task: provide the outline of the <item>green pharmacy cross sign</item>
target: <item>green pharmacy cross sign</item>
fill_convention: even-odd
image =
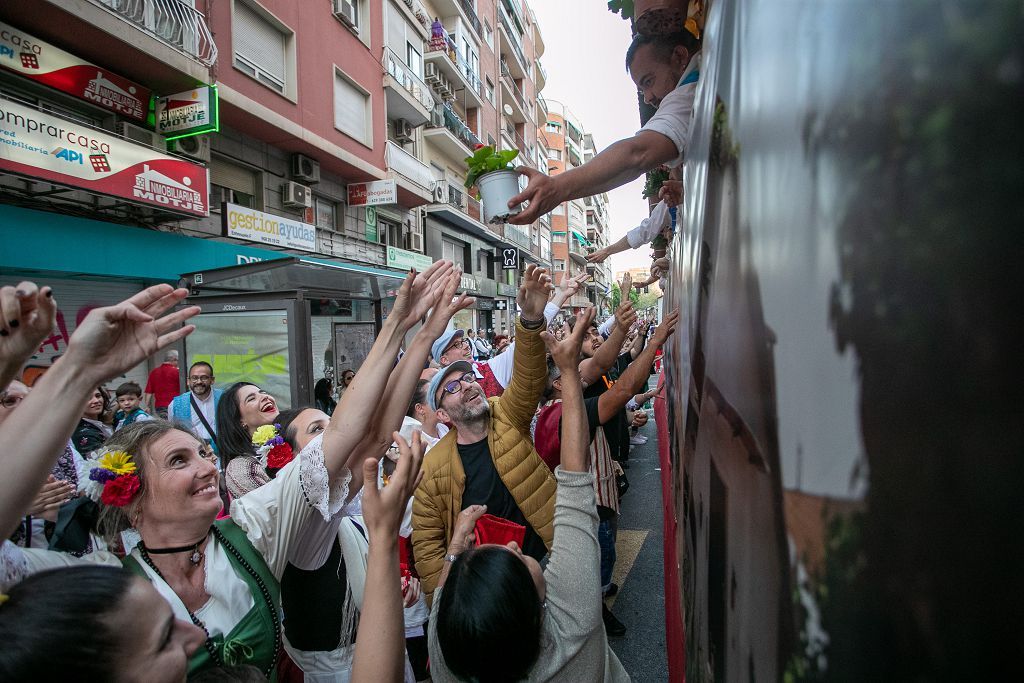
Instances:
[[[203,85],[191,90],[157,98],[155,112],[155,130],[169,141],[219,130],[219,113],[217,85]]]

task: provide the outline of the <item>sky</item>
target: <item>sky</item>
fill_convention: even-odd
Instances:
[[[549,76],[541,95],[547,100],[560,102],[576,115],[587,133],[591,133],[599,151],[618,140],[632,135],[640,127],[636,88],[625,70],[624,57],[631,38],[629,24],[618,15],[609,12],[605,0],[527,0],[539,22],[546,49],[540,60]],[[641,176],[638,180],[609,192],[610,233],[609,244],[614,243],[649,214],[647,203],[641,195],[645,179]],[[643,248],[614,255],[610,260],[613,273],[629,268],[650,266],[650,249]]]

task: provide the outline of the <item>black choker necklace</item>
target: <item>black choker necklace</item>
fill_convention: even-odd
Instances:
[[[201,562],[205,554],[199,550],[199,546],[206,540],[206,537],[196,542],[196,543],[184,546],[163,548],[149,548],[142,542],[142,548],[146,553],[154,555],[169,554],[173,554],[191,551],[189,558],[190,563],[195,566]]]

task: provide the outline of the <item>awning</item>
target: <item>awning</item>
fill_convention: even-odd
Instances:
[[[589,246],[590,243],[587,237],[576,228],[572,228],[572,232],[577,238],[581,244]]]
[[[188,288],[194,295],[254,292],[265,293],[302,290],[324,294],[334,298],[378,300],[395,296],[404,278],[404,274],[349,264],[336,264],[300,257],[287,257],[273,260],[187,273],[181,276],[180,286]]]

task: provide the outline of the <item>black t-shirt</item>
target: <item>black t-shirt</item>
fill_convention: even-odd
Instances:
[[[624,408],[603,425],[610,446],[613,459],[620,461],[628,459],[629,447],[629,426],[626,419],[626,412]],[[609,389],[606,380],[609,375],[605,375],[584,390],[584,399],[598,397]],[[611,369],[609,374],[619,375],[631,363],[631,356],[627,353],[619,356],[616,361],[616,365]]]
[[[462,509],[475,505],[487,505],[487,513],[522,525],[526,527],[522,552],[540,561],[547,551],[543,541],[534,530],[500,477],[493,462],[486,438],[475,443],[457,446],[466,476],[466,482],[462,498]]]

